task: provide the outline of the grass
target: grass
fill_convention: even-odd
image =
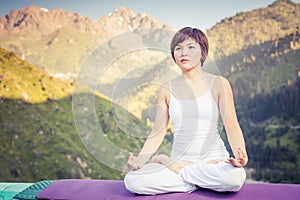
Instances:
[[[80,88],[74,93],[74,86],[69,82],[63,81],[56,79],[25,61],[21,60],[13,53],[0,48],[0,89],[0,125],[1,129],[0,140],[0,181],[24,181],[29,182],[44,179],[79,178],[110,179],[122,179],[124,173],[119,168],[125,167],[129,151],[136,152],[140,149],[143,139],[130,136],[128,132],[124,132],[120,127],[115,120],[113,111],[111,112],[112,106],[122,122],[126,124],[132,132],[139,130],[147,131],[148,127],[143,124],[138,119],[131,115],[129,116],[136,124],[135,128],[130,126],[131,121],[128,121],[128,113],[120,107],[111,103],[109,99],[97,94],[91,93],[88,89]],[[89,95],[93,95],[97,119],[100,127],[105,131],[104,133],[110,142],[118,146],[123,150],[121,155],[117,158],[109,148],[105,153],[101,151],[107,144],[107,140],[104,142],[97,132],[91,132],[89,136],[94,137],[93,143],[95,152],[91,151],[87,148],[88,146],[80,136],[80,132],[75,125],[72,103],[75,96],[79,96],[83,105]],[[88,116],[82,120],[85,130],[91,130],[94,125]],[[112,164],[107,166],[101,162],[103,158],[112,160]],[[23,95],[24,91],[29,95],[26,99]]]

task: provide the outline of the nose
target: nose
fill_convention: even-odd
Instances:
[[[187,49],[188,48],[183,47],[181,50],[181,56],[186,56],[188,52]]]

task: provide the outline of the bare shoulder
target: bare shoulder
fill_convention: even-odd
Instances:
[[[161,85],[160,86],[159,90],[158,91],[158,96],[159,94],[164,95],[168,95],[169,93],[169,89],[170,91],[169,87],[169,83],[167,83],[169,82],[165,83]]]
[[[228,85],[226,86],[230,85],[229,80],[226,78],[222,76],[216,76],[216,82],[219,84],[224,85]]]
[[[169,99],[170,90],[169,88],[169,84],[168,82],[163,84],[162,84],[158,90],[157,95],[157,100],[158,102],[156,103],[167,103],[168,105]]]
[[[214,85],[213,87],[216,92],[220,94],[221,93],[227,92],[232,90],[231,87],[230,83],[227,78],[226,78],[222,76],[215,76],[214,79]]]

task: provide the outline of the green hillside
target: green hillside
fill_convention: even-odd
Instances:
[[[276,37],[267,41],[257,44],[246,45],[241,49],[236,52],[220,58],[215,61],[220,70],[221,74],[227,77],[230,81],[233,88],[239,120],[245,136],[249,158],[249,163],[247,167],[254,169],[251,178],[262,181],[280,183],[300,183],[300,179],[299,166],[300,162],[299,139],[299,123],[300,119],[299,98],[300,56],[300,37],[299,28],[295,27],[293,31],[287,30],[285,35],[281,37]],[[225,23],[217,25],[226,29],[228,24]],[[244,24],[248,23],[245,17]],[[253,13],[247,13],[250,17]],[[258,26],[256,30],[260,30]]]
[[[73,73],[77,72],[83,59],[88,53],[95,45],[97,36],[90,34],[81,32],[75,29],[64,27],[58,30],[43,37],[42,39],[38,38],[33,38],[21,37],[17,34],[13,33],[8,35],[4,35],[0,40],[1,46],[11,50],[19,56],[23,55],[25,59],[33,63],[38,67],[48,72],[55,73],[66,73],[70,72]]]
[[[278,0],[266,8],[256,10],[244,13],[240,13],[228,19],[225,19],[208,31],[211,41],[214,61],[223,76],[227,77],[231,83],[233,89],[239,121],[244,133],[249,157],[249,163],[246,167],[255,171],[248,177],[256,180],[277,183],[300,183],[300,177],[299,168],[300,160],[299,125],[300,117],[299,101],[300,51],[299,12],[299,3],[294,3],[288,0]]]
[[[231,55],[223,58],[215,62],[224,76],[228,77],[234,86],[233,88],[236,97],[239,102],[243,102],[257,94],[264,93],[268,93],[285,85],[289,85],[295,82],[299,76],[300,66],[300,33],[295,34],[291,34],[281,38],[276,39],[278,41],[278,46],[274,46],[274,40],[263,43],[259,45],[255,45],[245,48],[237,53]],[[291,47],[290,43],[295,43],[295,47]],[[296,37],[295,41],[292,40]]]
[[[299,169],[300,163],[300,99],[299,91],[300,87],[300,77],[294,83],[288,86],[284,86],[271,92],[257,95],[247,101],[241,111],[241,120],[247,139],[247,147],[250,157],[249,165],[255,169],[253,176],[254,179],[273,182],[292,183],[300,183],[300,173]]]
[[[29,45],[33,41],[28,41],[22,44],[30,47],[32,52],[37,52],[39,54],[33,55],[28,58],[31,63],[36,63],[40,66],[36,66],[47,71],[55,73],[60,73],[77,72],[83,59],[95,45],[96,36],[78,31],[70,28],[62,28],[45,37],[38,41],[36,41],[34,46]]]
[[[292,2],[291,0],[278,0],[265,8],[261,8],[245,12],[238,13],[234,16],[224,19],[207,31],[207,33],[211,46],[210,56],[215,60],[238,52],[244,48],[253,45],[258,45],[277,38],[283,37],[287,34],[291,34],[295,32],[297,27],[299,27],[300,9],[300,4]]]
[[[0,127],[0,181],[36,181],[42,179],[79,178],[120,179],[124,175],[119,171],[104,165],[88,152],[82,143],[75,127],[72,110],[72,95],[73,87],[71,83],[52,78],[44,72],[26,62],[19,59],[11,52],[1,49],[0,54]],[[99,96],[95,95],[95,107],[100,126],[102,127],[111,142],[123,149],[130,151],[135,152],[139,149],[143,139],[136,139],[123,132],[115,121],[111,108],[111,102]],[[121,116],[127,112],[115,105],[114,109]],[[122,164],[126,163],[127,155],[123,155],[121,159]],[[137,119],[132,116],[136,123],[142,127],[144,126]],[[23,94],[26,92],[28,96],[25,98]],[[87,94],[81,93],[82,98]],[[87,122],[86,126],[91,125]],[[101,145],[97,148],[101,149]],[[104,153],[99,151],[99,154]]]
[[[27,62],[20,59],[12,52],[0,48],[0,98],[21,99],[27,102],[35,103],[39,102],[43,102],[49,99],[58,99],[63,98],[72,94],[73,90],[72,83],[62,81],[54,78]]]

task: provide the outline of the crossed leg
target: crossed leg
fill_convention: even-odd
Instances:
[[[133,193],[153,195],[158,194],[174,192],[191,192],[195,190],[199,187],[206,188],[221,192],[228,191],[236,191],[240,190],[244,183],[246,176],[245,170],[242,168],[238,168],[224,162],[219,162],[214,164],[194,164],[184,167],[178,174],[169,169],[165,166],[159,163],[149,163],[139,170],[131,171],[125,176],[124,183],[127,189]]]

